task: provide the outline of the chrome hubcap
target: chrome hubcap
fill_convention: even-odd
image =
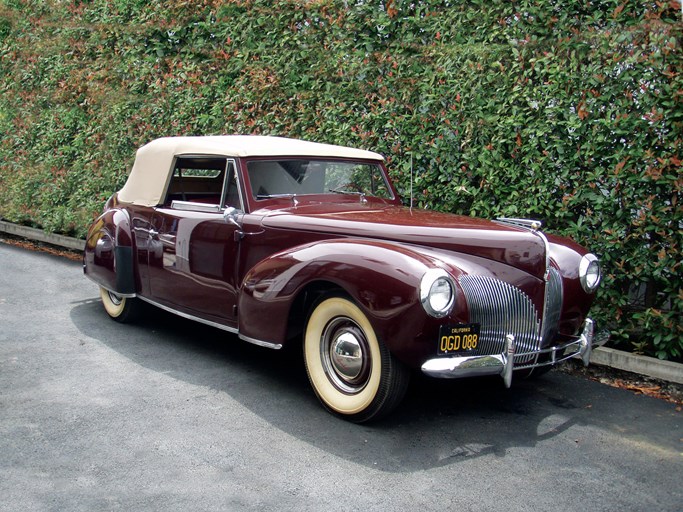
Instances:
[[[330,358],[334,370],[347,380],[353,380],[360,374],[362,367],[362,359],[363,355],[362,348],[359,341],[352,332],[345,331],[333,340],[330,347]]]
[[[344,393],[353,394],[362,390],[367,383],[369,376],[369,348],[363,331],[351,318],[342,317],[333,319],[326,327],[321,338],[321,358],[326,375],[335,386]]]

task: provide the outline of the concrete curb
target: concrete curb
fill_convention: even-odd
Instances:
[[[602,365],[683,385],[683,364],[661,360],[604,347],[598,347],[591,353],[591,364]],[[32,240],[47,243],[68,249],[82,251],[85,245],[85,240],[53,234],[46,233],[41,230],[18,225],[0,220],[0,232],[4,232]]]
[[[0,231],[35,241],[42,242],[72,250],[84,251],[86,241],[61,235],[46,233],[42,230],[19,225],[3,221],[0,221]]]
[[[646,356],[638,355],[605,347],[599,347],[594,350],[591,355],[591,364],[596,364],[627,371],[679,384],[683,384],[683,364],[658,359]]]

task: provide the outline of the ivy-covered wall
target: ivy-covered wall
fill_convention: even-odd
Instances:
[[[601,256],[606,276],[593,314],[613,331],[613,343],[665,358],[683,357],[683,231],[681,141],[683,136],[682,23],[679,1],[563,0],[367,0],[80,0],[0,0],[0,217],[62,233],[81,235],[106,198],[123,184],[137,147],[154,138],[167,135],[238,133],[274,134],[366,148],[383,153],[403,195],[408,196],[412,160],[416,204],[429,208],[487,217],[520,216],[543,219],[547,230],[571,236]]]

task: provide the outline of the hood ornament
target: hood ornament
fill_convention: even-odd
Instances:
[[[529,229],[534,232],[536,232],[540,230],[542,226],[542,221],[538,220],[518,218],[511,218],[501,217],[495,219],[496,221],[507,224]]]
[[[545,250],[545,265],[544,280],[547,284],[549,278],[550,270],[550,246],[548,240],[541,230],[542,225],[542,221],[529,219],[515,218],[507,218],[503,217],[501,218],[496,218],[495,221],[505,224],[527,229],[540,238],[544,244]]]

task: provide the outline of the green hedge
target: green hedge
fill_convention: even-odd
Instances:
[[[384,153],[401,192],[408,197],[412,161],[417,205],[485,217],[520,216],[545,219],[547,229],[576,239],[601,256],[606,274],[593,314],[613,331],[613,344],[680,361],[683,354],[683,296],[681,139],[683,132],[681,61],[682,22],[677,2],[623,2],[611,0],[515,1],[360,1],[167,0],[67,1],[3,0],[0,11],[0,217],[80,237],[109,194],[123,184],[136,148],[159,135],[243,133],[274,134],[363,147]]]

